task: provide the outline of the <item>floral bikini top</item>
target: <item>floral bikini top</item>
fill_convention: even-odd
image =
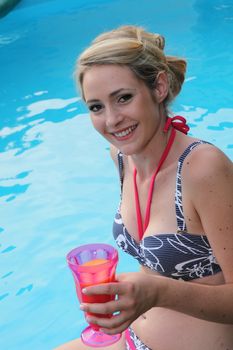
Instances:
[[[206,236],[188,233],[187,230],[183,212],[182,197],[181,170],[185,159],[192,150],[199,145],[208,142],[202,141],[197,141],[188,146],[188,147],[179,158],[176,177],[175,200],[175,205],[177,225],[177,233],[157,234],[143,238],[138,242],[130,235],[123,223],[119,207],[114,219],[113,230],[113,235],[118,245],[122,250],[131,255],[141,264],[159,273],[164,276],[187,281],[208,276],[213,275],[221,271],[221,268],[217,262],[209,242]],[[119,151],[118,158],[121,188],[123,184],[123,155]]]

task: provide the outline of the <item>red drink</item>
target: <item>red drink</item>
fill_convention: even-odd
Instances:
[[[81,294],[81,298],[82,302],[87,303],[105,303],[114,300],[115,296],[113,295],[106,295],[108,294],[102,295],[87,295],[82,293],[82,289],[89,286],[96,284],[99,284],[113,282],[115,281],[115,276],[106,276],[104,273],[101,277],[101,274],[97,280],[95,280],[95,283],[87,283],[81,282],[80,284]],[[106,259],[93,259],[81,265],[84,266],[95,266],[104,264],[108,262],[108,260]],[[87,317],[88,315],[95,316],[101,318],[111,318],[113,314],[103,314],[85,313]],[[100,329],[99,328],[99,327],[93,324],[89,324],[96,330]]]

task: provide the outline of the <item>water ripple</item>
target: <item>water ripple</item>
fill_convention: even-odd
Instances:
[[[13,271],[11,271],[7,273],[0,278],[3,279],[4,279],[8,277],[13,274]]]
[[[4,299],[8,296],[9,296],[10,293],[5,293],[1,295],[0,296],[0,301]]]
[[[31,104],[26,107],[27,111],[30,111],[24,116],[28,117],[32,117],[36,115],[41,114],[49,110],[54,110],[63,109],[71,104],[78,102],[80,99],[81,98],[73,97],[75,98],[65,99],[60,99],[62,98],[56,99],[50,99],[38,101]]]
[[[26,192],[30,185],[28,184],[21,185],[19,184],[15,184],[17,185],[9,186],[0,186],[0,197],[2,197],[10,195],[16,195],[21,194]]]
[[[12,246],[9,246],[2,251],[1,253],[3,254],[4,253],[8,253],[17,248],[15,247],[17,246],[10,245]]]
[[[185,116],[190,127],[190,135],[211,142],[221,149],[224,152],[233,160],[233,155],[231,150],[232,140],[232,135],[233,121],[232,123],[233,108],[221,108],[214,112],[209,111],[203,108],[190,106],[182,106],[183,110],[177,112],[177,114]],[[192,133],[192,128],[194,130]]]
[[[233,128],[233,123],[231,122],[221,122],[216,126],[207,126],[208,129],[213,130],[225,130],[227,128]]]
[[[29,284],[28,286],[20,288],[16,294],[16,296],[19,296],[25,293],[26,292],[30,292],[32,290],[33,286],[33,284]]]

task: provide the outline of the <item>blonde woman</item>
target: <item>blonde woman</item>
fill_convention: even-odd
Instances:
[[[174,117],[167,107],[180,91],[185,77],[186,63],[184,59],[164,55],[164,38],[158,34],[150,33],[139,27],[131,26],[124,26],[101,35],[80,56],[77,63],[76,78],[87,106],[94,128],[111,143],[111,155],[119,170],[121,183],[121,201],[113,224],[113,234],[120,249],[133,256],[139,262],[140,272],[120,274],[117,283],[93,286],[86,289],[86,294],[118,294],[117,300],[102,304],[81,304],[81,310],[89,312],[103,314],[119,312],[112,319],[92,317],[88,320],[98,325],[108,334],[122,333],[121,340],[107,349],[174,350],[212,350],[233,349],[233,188],[232,163],[221,151],[211,144],[187,135],[188,127],[183,117]],[[57,348],[61,350],[88,349],[79,339]]]

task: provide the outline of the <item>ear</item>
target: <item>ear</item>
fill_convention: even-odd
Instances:
[[[160,71],[157,76],[156,80],[154,93],[155,95],[156,100],[158,103],[162,103],[164,101],[168,94],[168,79],[167,75],[165,71]]]

